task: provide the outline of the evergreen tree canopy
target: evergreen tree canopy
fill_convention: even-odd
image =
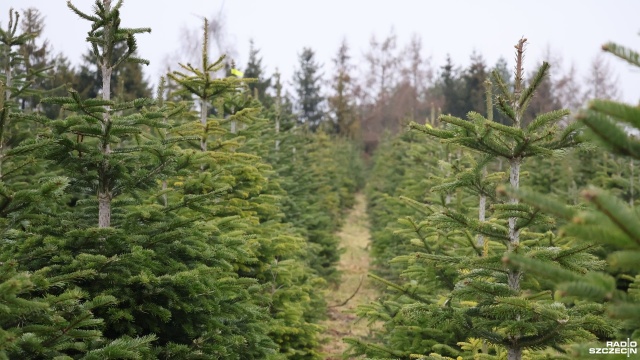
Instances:
[[[336,70],[332,83],[333,95],[328,98],[329,110],[331,114],[333,125],[333,132],[353,139],[359,131],[359,123],[357,117],[353,96],[353,80],[351,75],[352,67],[350,60],[349,49],[345,39],[343,41],[336,56],[333,60]]]
[[[630,206],[614,193],[591,185],[582,191],[582,196],[590,206],[586,208],[571,207],[539,193],[523,192],[519,194],[524,201],[568,221],[562,230],[566,235],[574,238],[587,246],[602,246],[606,249],[605,256],[609,265],[608,273],[600,272],[595,269],[579,276],[557,266],[549,266],[542,263],[537,259],[529,259],[513,254],[510,258],[525,269],[539,276],[551,279],[564,298],[604,303],[611,321],[621,322],[620,330],[613,339],[640,339],[640,273],[637,265],[640,260],[640,239],[637,227],[640,222],[636,207],[632,199]],[[610,100],[598,99],[592,101],[586,110],[579,115],[579,119],[586,127],[586,135],[614,154],[621,156],[625,164],[640,159],[640,143],[635,135],[640,131],[640,113],[637,107]],[[640,66],[638,53],[625,47],[610,42],[602,48],[636,66]],[[574,358],[590,356],[587,349],[592,346],[598,347],[602,345],[584,344],[575,346]],[[614,179],[611,175],[605,175],[605,180]],[[615,173],[611,163],[605,165]]]
[[[321,67],[317,62],[315,58],[315,52],[310,48],[304,48],[302,52],[299,56],[299,66],[294,75],[294,86],[296,93],[296,107],[299,117],[298,122],[303,125],[307,126],[313,131],[319,127],[325,116],[324,109],[324,98],[321,93],[321,84],[322,74],[320,73]]]
[[[590,269],[602,267],[602,263],[589,252],[590,246],[576,244],[569,239],[552,234],[554,220],[534,207],[520,203],[513,192],[519,189],[523,159],[559,154],[576,144],[577,124],[559,131],[555,124],[567,115],[567,110],[541,114],[528,125],[524,125],[523,116],[531,99],[550,66],[545,62],[529,85],[524,86],[523,61],[525,38],[517,43],[515,80],[513,90],[509,89],[496,71],[493,78],[500,92],[496,99],[498,108],[511,120],[511,127],[492,121],[491,84],[486,84],[488,117],[470,111],[465,120],[449,115],[441,115],[440,121],[444,126],[440,128],[412,123],[411,128],[437,139],[453,147],[447,149],[440,184],[424,190],[443,193],[441,200],[425,197],[405,200],[417,215],[400,220],[406,230],[397,234],[412,234],[411,246],[420,250],[398,257],[390,262],[404,268],[400,276],[407,282],[399,283],[379,278],[394,295],[385,301],[361,308],[360,313],[372,319],[385,319],[385,331],[381,335],[384,344],[368,344],[356,339],[349,340],[355,352],[384,358],[397,357],[479,356],[517,360],[564,345],[611,335],[614,328],[603,319],[603,306],[592,302],[556,302],[550,290],[551,284],[537,281],[533,275],[505,259],[512,255],[538,259],[579,276]],[[494,158],[502,158],[511,165],[508,174],[501,172],[490,173]],[[507,178],[510,191],[499,185]],[[465,155],[463,149],[474,151]]]
[[[263,102],[263,106],[267,107],[271,104],[265,102],[267,94],[267,89],[271,87],[272,78],[265,76],[265,71],[262,64],[262,58],[258,56],[260,50],[255,48],[254,40],[250,40],[249,60],[248,61],[244,73],[244,77],[247,78],[255,79],[255,81],[248,83],[251,94],[255,96],[257,93],[257,99]]]

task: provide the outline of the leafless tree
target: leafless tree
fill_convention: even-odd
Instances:
[[[585,100],[597,99],[606,99],[617,100],[621,97],[620,90],[618,86],[618,77],[612,70],[608,61],[602,53],[600,53],[593,58],[589,71],[585,80],[586,85]]]

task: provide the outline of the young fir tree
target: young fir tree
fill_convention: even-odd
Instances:
[[[153,135],[167,125],[166,119],[177,113],[168,107],[148,107],[149,99],[138,99],[128,102],[108,101],[111,90],[109,71],[131,57],[136,47],[134,35],[147,30],[120,28],[119,10],[123,3],[96,2],[93,15],[86,14],[69,4],[74,13],[94,23],[88,37],[100,63],[104,85],[101,99],[81,99],[74,90],[69,98],[54,98],[47,101],[62,105],[64,111],[73,115],[46,123],[51,132],[43,134],[55,140],[44,155],[62,165],[57,170],[69,177],[69,207],[58,207],[41,232],[16,247],[16,259],[23,269],[34,270],[47,266],[51,274],[64,277],[77,272],[83,275],[72,282],[91,299],[111,298],[115,304],[107,309],[96,309],[96,314],[105,319],[104,334],[108,339],[128,343],[134,341],[147,343],[157,337],[156,345],[148,355],[152,358],[263,358],[275,350],[261,322],[266,318],[263,308],[257,305],[259,288],[253,279],[240,279],[234,272],[232,261],[251,257],[237,243],[221,245],[211,241],[211,237],[226,235],[213,233],[188,211],[214,196],[187,196],[165,207],[159,201],[165,193],[158,186],[162,179],[178,170],[186,160],[173,144],[185,138],[162,141]],[[128,49],[120,59],[110,56],[117,43],[125,43]],[[221,219],[215,225],[223,229],[229,219]]]
[[[555,348],[560,345],[595,338],[595,334],[606,335],[612,330],[599,315],[603,309],[594,303],[578,303],[567,306],[554,300],[547,284],[541,283],[522,269],[506,260],[507,255],[518,254],[538,258],[578,274],[600,265],[596,258],[586,252],[590,247],[581,247],[545,231],[552,229],[552,220],[532,207],[519,203],[514,194],[505,201],[497,201],[491,205],[491,211],[483,222],[479,213],[471,216],[452,206],[436,211],[429,218],[429,225],[444,231],[459,231],[458,237],[470,232],[470,248],[476,248],[475,241],[482,240],[483,244],[496,244],[481,252],[472,251],[471,255],[453,244],[442,254],[419,252],[401,260],[413,266],[407,272],[429,273],[425,267],[443,270],[450,269],[457,273],[454,279],[455,286],[438,301],[431,300],[422,293],[415,293],[409,285],[405,288],[389,283],[408,297],[414,297],[414,306],[406,306],[400,314],[414,327],[425,331],[425,350],[449,355],[476,356],[491,358],[505,356],[508,360],[521,359],[524,353],[536,356],[532,351]],[[412,128],[444,141],[476,151],[483,156],[503,158],[510,166],[508,179],[511,189],[519,189],[522,162],[526,158],[556,153],[575,144],[575,124],[560,132],[554,125],[568,113],[563,111],[541,114],[527,126],[523,126],[523,115],[532,96],[545,75],[549,65],[545,63],[527,87],[524,83],[522,59],[526,40],[522,39],[516,46],[516,65],[514,89],[510,92],[498,74],[493,74],[501,93],[497,98],[498,107],[512,122],[511,126],[502,125],[473,112],[468,114],[468,121],[451,116],[441,116],[440,121],[451,125],[440,129],[413,123]],[[479,191],[476,180],[486,162],[481,160],[468,177],[462,174],[457,180],[478,194],[490,195],[492,191]],[[457,344],[457,348],[450,345],[451,337],[444,342],[435,328],[444,322],[452,335],[463,336],[469,340]],[[413,279],[418,284],[432,278]],[[406,354],[397,347],[394,354]],[[431,354],[430,358],[442,358],[438,354]],[[422,319],[422,323],[411,320]],[[475,235],[483,235],[480,240]]]
[[[575,300],[605,302],[608,314],[612,320],[620,322],[620,331],[614,336],[607,338],[617,341],[628,338],[640,340],[640,277],[637,264],[640,260],[640,232],[637,226],[640,222],[636,206],[627,202],[619,195],[595,186],[590,186],[581,193],[590,206],[586,208],[568,207],[563,203],[542,195],[530,192],[518,193],[524,201],[567,220],[568,224],[562,228],[565,235],[577,239],[580,243],[602,245],[607,249],[606,258],[609,265],[608,273],[591,271],[581,277],[557,266],[549,266],[536,260],[513,255],[509,259],[528,271],[553,280],[565,301]],[[587,128],[586,135],[595,140],[611,153],[619,156],[627,162],[640,159],[640,143],[635,134],[640,128],[640,114],[637,107],[610,100],[594,100],[589,105],[588,109],[579,115],[579,119]],[[602,48],[636,66],[640,66],[640,55],[636,52],[610,42]],[[588,351],[588,346],[577,347],[573,357],[592,357]]]
[[[93,315],[98,308],[107,308],[116,304],[116,298],[109,295],[92,296],[73,285],[77,281],[90,277],[92,271],[74,271],[64,274],[57,274],[45,265],[33,268],[31,272],[23,271],[33,259],[49,252],[57,252],[56,248],[50,244],[34,248],[28,259],[21,258],[17,248],[32,242],[42,234],[42,230],[61,207],[61,196],[68,185],[68,179],[46,174],[43,161],[34,155],[42,152],[52,144],[44,137],[38,139],[36,132],[39,124],[31,117],[20,113],[16,95],[30,94],[36,97],[42,96],[42,92],[35,89],[30,89],[29,74],[19,72],[21,62],[25,61],[14,48],[30,41],[37,33],[17,33],[18,14],[11,11],[8,30],[0,29],[0,51],[7,57],[0,76],[0,129],[2,141],[2,172],[0,176],[0,226],[5,235],[0,247],[0,286],[2,295],[0,317],[0,359],[28,359],[55,358],[78,359],[107,358],[111,359],[138,358],[149,351],[149,344],[155,337],[149,336],[136,339],[118,338],[111,341],[102,335],[103,320]]]
[[[298,112],[298,122],[303,125],[307,126],[313,131],[319,127],[324,118],[324,98],[321,93],[320,83],[322,75],[319,73],[321,66],[316,62],[315,53],[311,48],[304,48],[302,52],[299,56],[299,66],[294,75],[294,85],[297,97],[296,100],[296,105]]]
[[[292,226],[280,209],[286,196],[271,168],[255,155],[267,158],[269,153],[278,151],[274,145],[274,139],[281,139],[266,122],[259,118],[260,103],[246,91],[246,80],[235,77],[215,78],[210,75],[223,65],[221,59],[211,65],[207,61],[206,36],[202,70],[183,65],[188,72],[174,72],[170,77],[183,87],[183,93],[193,96],[200,106],[200,127],[193,129],[193,133],[201,139],[198,153],[202,153],[202,166],[193,180],[184,179],[185,191],[202,191],[194,181],[200,176],[201,186],[224,187],[214,202],[201,205],[216,215],[224,214],[235,218],[234,223],[246,225],[236,237],[242,235],[243,244],[239,244],[252,255],[252,261],[236,261],[234,265],[241,276],[256,279],[262,287],[262,305],[268,305],[270,318],[263,323],[268,335],[277,344],[279,356],[294,359],[315,359],[319,358],[317,338],[320,328],[314,323],[322,314],[323,305],[317,293],[313,293],[313,287],[319,287],[324,282],[308,267],[309,258],[307,245],[298,230]],[[207,109],[208,103],[215,105],[213,115]]]

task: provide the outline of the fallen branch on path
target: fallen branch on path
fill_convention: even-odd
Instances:
[[[361,287],[363,283],[364,279],[364,275],[361,275],[360,281],[359,284],[354,293],[343,302],[339,304],[330,306],[328,306],[328,308],[332,308],[344,306],[345,305],[357,294]]]

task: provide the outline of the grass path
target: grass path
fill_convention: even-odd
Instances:
[[[359,305],[375,300],[379,295],[379,290],[374,287],[367,275],[370,266],[369,247],[370,238],[368,218],[366,212],[366,201],[364,195],[360,193],[356,195],[356,202],[354,208],[350,210],[341,231],[337,234],[341,240],[341,247],[344,251],[337,267],[342,273],[341,281],[338,287],[327,292],[326,299],[329,306],[341,304],[355,293],[362,279],[362,285],[355,295],[345,305],[329,308],[328,320],[322,323],[327,329],[325,333],[325,344],[322,348],[327,360],[333,360],[342,359],[342,353],[348,346],[342,342],[343,337],[354,336],[363,336],[368,334],[367,321],[356,322],[357,316],[350,312]]]

